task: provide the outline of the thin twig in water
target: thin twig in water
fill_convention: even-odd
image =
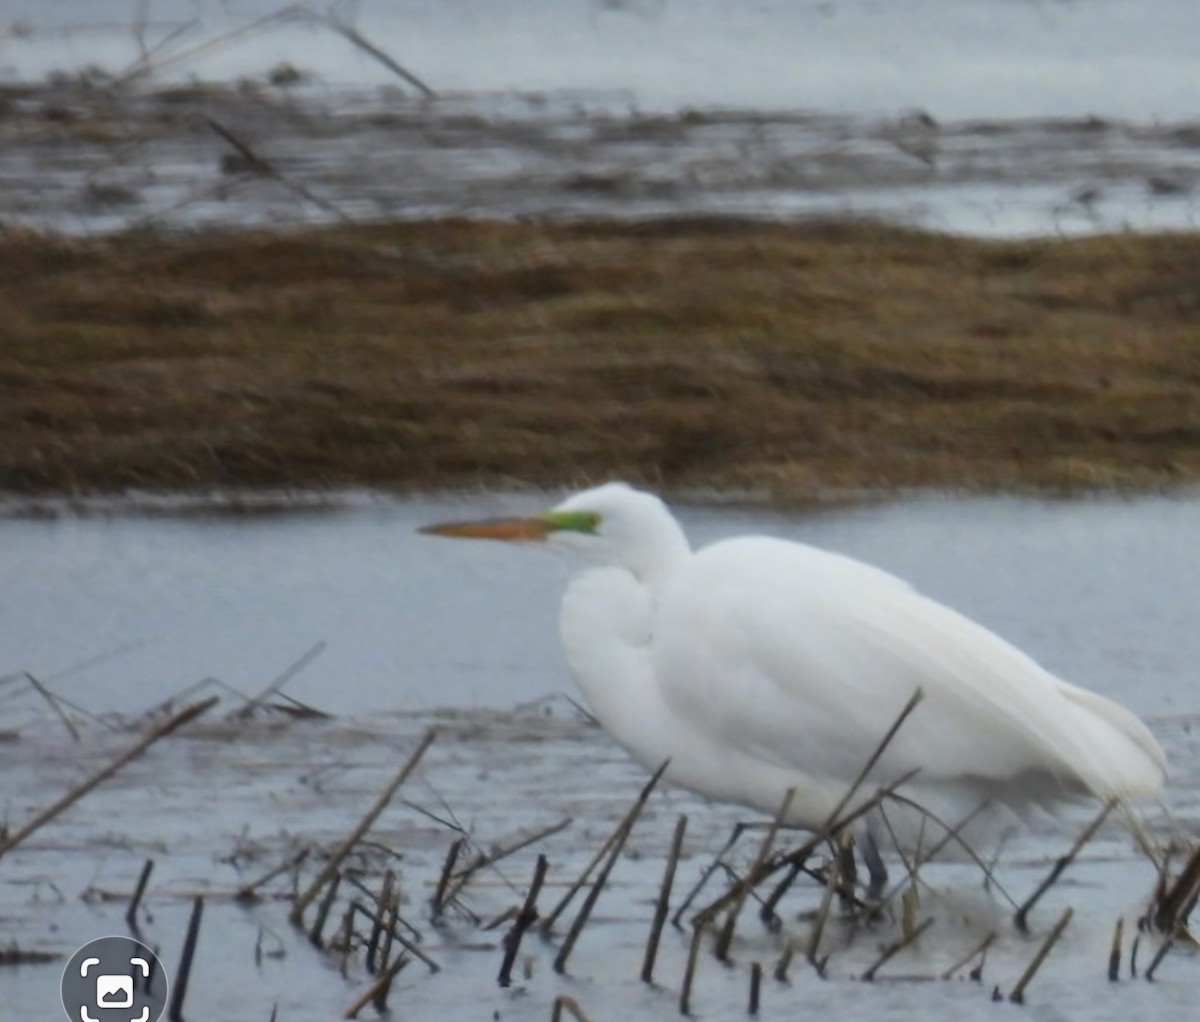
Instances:
[[[862,974],[861,979],[865,982],[873,981],[878,970],[899,952],[913,943],[935,922],[932,917],[927,919],[905,936],[889,945],[869,968]]]
[[[1156,905],[1154,915],[1155,926],[1160,930],[1172,934],[1187,922],[1187,918],[1196,900],[1196,896],[1200,891],[1200,847],[1197,847],[1179,876],[1173,884],[1165,885],[1160,896],[1156,897]],[[1166,873],[1165,865],[1161,876],[1165,879]]]
[[[68,731],[75,742],[81,741],[80,733],[63,710],[58,698],[41,682],[31,673],[25,671],[25,676],[30,684],[35,690],[47,703]]]
[[[1074,860],[1087,842],[1094,836],[1109,814],[1117,805],[1117,799],[1109,799],[1100,812],[1080,835],[1067,853],[1058,859],[1050,873],[1017,911],[1014,916],[1014,924],[1021,933],[1028,933],[1027,915],[1045,893],[1057,880],[1065,870]]]
[[[1173,936],[1168,936],[1163,942],[1152,960],[1145,973],[1145,980],[1152,983],[1156,971],[1159,965],[1172,948],[1175,942]]]
[[[334,853],[307,889],[297,897],[290,914],[290,919],[294,925],[301,925],[303,911],[338,870],[342,862],[383,811],[397,790],[414,770],[427,749],[434,739],[436,732],[431,728],[424,735],[418,746],[396,776],[381,793],[373,805]]]
[[[385,998],[392,982],[399,973],[411,961],[401,954],[391,965],[367,990],[346,1009],[343,1017],[347,1019],[354,1019],[366,1004],[378,1002],[381,997]]]
[[[257,890],[278,876],[301,865],[312,851],[309,847],[305,847],[285,862],[240,888],[234,896],[237,902],[250,902],[258,899]]]
[[[137,927],[136,914],[142,899],[152,871],[154,867],[154,860],[149,858],[145,861],[125,915],[125,919],[130,928],[136,931]]]
[[[997,938],[997,933],[993,931],[987,934],[983,941],[965,956],[953,964],[940,975],[941,980],[948,981],[961,969],[977,957],[983,957]],[[977,977],[973,971],[971,978],[977,981],[981,978],[982,972]]]
[[[454,902],[476,873],[485,868],[489,868],[506,858],[527,847],[556,834],[570,826],[574,820],[570,817],[565,818],[539,831],[521,838],[509,845],[496,848],[490,853],[478,855],[474,861],[454,877],[455,883],[449,894],[444,895],[445,901]]]
[[[511,986],[511,972],[524,934],[537,919],[536,902],[542,886],[548,866],[548,862],[544,854],[539,854],[529,892],[512,928],[506,935],[504,939],[505,952],[497,982],[502,987]]]
[[[247,168],[253,173],[273,179],[298,196],[346,223],[353,222],[352,218],[337,205],[314,193],[302,183],[291,180],[268,161],[257,153],[248,143],[210,116],[206,116],[204,120],[210,128],[233,148],[246,162]]]
[[[322,640],[314,644],[256,695],[248,699],[244,705],[229,715],[231,719],[247,719],[272,696],[278,694],[281,688],[308,666],[325,650],[326,642]],[[220,131],[219,127],[213,123],[214,130]]]
[[[680,1014],[687,1016],[691,1014],[690,1007],[691,990],[697,965],[700,946],[702,940],[705,927],[698,924],[693,924],[693,931],[683,981],[681,986],[679,1006]]]
[[[657,955],[658,946],[669,909],[669,900],[677,865],[688,820],[687,815],[681,815],[677,820],[651,927],[643,962],[641,980],[646,983],[652,983],[653,971]]]
[[[646,801],[669,764],[669,760],[665,760],[648,781],[621,823],[618,836],[613,842],[608,856],[571,926],[553,963],[554,971],[561,974],[565,971],[567,960],[591,913],[630,833]]]
[[[550,913],[543,919],[540,929],[544,936],[549,934],[558,918],[585,884],[592,871],[618,841],[623,842],[659,778],[666,768],[669,761],[665,761],[643,788],[639,796],[613,831]]]
[[[579,1022],[592,1022],[583,1010],[576,999],[567,995],[559,995],[556,999],[552,1009],[551,1022],[561,1022],[562,1012],[567,1010]]]
[[[723,927],[716,943],[715,952],[718,959],[727,963],[730,948],[735,931],[737,919],[751,890],[757,883],[770,852],[780,825],[786,818],[796,791],[795,787],[790,787],[785,794],[782,804],[764,838],[753,865],[740,885],[740,891],[729,910]]]
[[[332,29],[371,56],[415,88],[428,98],[434,98],[437,94],[428,85],[403,67],[384,51],[367,40],[355,29],[344,22],[330,17],[327,22]]]
[[[1058,940],[1069,923],[1073,914],[1073,909],[1068,907],[1041,946],[1028,967],[1009,996],[1010,1002],[1019,1004],[1024,1003],[1024,992],[1050,951]]]
[[[1118,918],[1114,928],[1108,963],[1108,978],[1110,982],[1117,982],[1119,978],[1120,963],[1123,943],[1124,916]]]
[[[10,851],[41,827],[54,818],[142,753],[153,744],[205,712],[218,702],[214,697],[187,707],[156,727],[130,748],[49,807],[39,813],[22,827],[0,842],[0,857]]]
[[[193,907],[190,917],[181,954],[180,963],[173,978],[171,989],[171,998],[167,1016],[170,1022],[182,1022],[182,1009],[185,999],[203,911],[203,897],[196,897],[193,902]]]

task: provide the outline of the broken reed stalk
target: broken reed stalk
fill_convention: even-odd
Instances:
[[[325,895],[322,899],[312,926],[309,933],[309,941],[316,948],[323,949],[323,931],[334,902],[342,878],[340,873],[336,873],[326,891]]]
[[[672,918],[672,925],[677,929],[682,930],[682,918],[694,900],[705,886],[710,878],[721,865],[724,857],[733,847],[747,828],[745,824],[737,823],[725,844],[704,869],[699,879],[679,907]]]
[[[67,730],[76,743],[82,741],[78,730],[64,712],[57,697],[52,693],[31,673],[25,671],[24,676],[35,690],[47,703]]]
[[[705,928],[700,924],[693,924],[693,929],[684,976],[680,992],[679,1008],[680,1014],[687,1016],[691,1015],[690,1006],[691,990],[696,970],[700,946]]]
[[[664,761],[647,782],[619,826],[617,835],[613,841],[608,856],[573,922],[553,963],[554,971],[560,974],[564,972],[567,960],[593,909],[633,827],[649,796],[669,764],[669,759]]]
[[[1118,918],[1114,928],[1108,963],[1107,975],[1110,982],[1118,982],[1120,966],[1123,942],[1124,922],[1124,916]]]
[[[776,965],[773,975],[775,979],[780,982],[788,982],[787,974],[797,946],[796,938],[788,938],[785,948]]]
[[[641,980],[648,984],[652,983],[653,972],[659,944],[668,913],[670,895],[688,821],[687,815],[681,815],[677,820],[659,894],[657,901],[641,970]]]
[[[337,218],[344,223],[353,223],[352,218],[336,204],[316,194],[303,184],[287,177],[272,164],[260,155],[246,142],[210,116],[205,116],[204,120],[213,132],[217,134],[239,154],[246,162],[246,166],[258,175],[271,178],[298,196]]]
[[[564,1010],[569,1012],[579,1022],[592,1022],[583,1010],[576,999],[567,995],[559,995],[552,1006],[551,1022],[561,1022],[562,1014]]]
[[[826,881],[821,900],[810,937],[806,954],[807,961],[815,968],[818,961],[817,957],[821,940],[832,906],[833,897],[840,885],[839,867],[840,859],[834,855],[827,868]]]
[[[250,902],[258,899],[257,889],[289,870],[299,867],[310,854],[311,848],[305,847],[298,853],[288,860],[264,874],[257,879],[245,885],[236,892],[234,900],[238,902]]]
[[[436,732],[432,729],[426,731],[418,746],[396,776],[380,794],[376,801],[334,853],[306,890],[296,898],[289,917],[294,926],[301,926],[303,912],[325,885],[338,871],[342,862],[387,806],[397,789],[407,780],[434,739]]]
[[[387,917],[392,895],[395,878],[395,872],[389,868],[385,873],[380,893],[376,899],[378,910],[372,921],[372,928],[368,941],[365,958],[365,966],[368,973],[374,975],[382,968],[386,968],[386,962],[377,965],[377,954],[379,946],[379,941],[384,928],[384,921]]]
[[[384,51],[364,38],[356,29],[335,18],[328,18],[326,23],[350,42],[371,56],[423,94],[427,98],[435,98],[436,92],[416,76],[403,67]]]
[[[773,845],[779,827],[789,812],[796,790],[794,786],[786,791],[781,805],[761,844],[754,863],[738,886],[740,890],[729,910],[715,946],[716,957],[723,962],[728,962],[730,948],[736,927],[737,919],[751,890],[757,884]]]
[[[218,702],[216,696],[187,707],[154,728],[134,745],[88,778],[4,840],[0,842],[0,857],[10,851],[43,826],[142,753],[153,744],[205,712]]]
[[[1019,907],[1014,916],[1014,926],[1022,933],[1028,933],[1027,915],[1045,893],[1057,880],[1065,870],[1075,859],[1081,850],[1095,834],[1118,803],[1116,798],[1107,801],[1101,811],[1079,836],[1068,852],[1057,860],[1050,873],[1024,903]]]
[[[878,970],[899,952],[912,944],[927,930],[932,926],[935,920],[931,917],[925,920],[913,930],[888,946],[868,969],[861,975],[860,979],[865,982],[872,982]]]
[[[572,824],[573,817],[565,818],[543,829],[520,839],[510,845],[498,848],[489,854],[481,854],[455,878],[456,882],[449,894],[444,896],[448,902],[455,900],[475,874],[482,869],[489,867],[521,850],[558,833]]]
[[[149,879],[154,867],[154,860],[147,858],[144,863],[124,918],[132,930],[137,930],[136,914],[146,889]]]
[[[446,857],[440,877],[431,902],[431,918],[435,924],[441,919],[446,903],[446,893],[452,870],[465,843],[465,837],[459,837],[452,843]]]
[[[326,642],[322,639],[307,650],[256,695],[246,700],[245,704],[229,715],[230,719],[246,720],[272,696],[278,693],[280,689],[316,659],[326,649]],[[210,122],[211,127],[233,144],[232,136],[226,136],[224,130],[214,122]],[[252,158],[253,154],[242,153],[248,160]]]
[[[888,799],[913,809],[942,829],[946,833],[926,851],[916,856],[910,869],[906,863],[906,876],[885,893],[880,904],[887,904],[906,886],[916,879],[915,874],[923,866],[930,862],[950,843],[956,843],[983,873],[985,890],[994,888],[1013,908],[1017,909],[1017,903],[994,875],[995,860],[990,866],[961,836],[961,832],[990,804],[986,801],[982,802],[958,823],[952,827],[935,814],[914,800],[892,792]]]
[[[1155,926],[1161,931],[1172,933],[1185,923],[1200,891],[1200,847],[1197,847],[1189,859],[1176,881],[1168,887],[1157,901],[1154,917]]]
[[[748,1015],[757,1016],[759,1012],[761,988],[762,970],[761,962],[752,962],[750,977],[750,982],[748,1004]]]
[[[997,938],[997,933],[994,931],[987,934],[982,942],[965,956],[957,961],[942,973],[939,978],[943,981],[948,981],[961,969],[977,957],[985,955],[987,951]],[[979,978],[972,973],[971,979],[977,980]]]
[[[398,935],[396,930],[399,908],[399,895],[393,891],[387,903],[380,906],[379,912],[386,921],[385,934],[383,944],[379,954],[379,972],[386,972],[392,959],[392,947]],[[380,990],[380,996],[386,999],[387,987]]]
[[[1173,947],[1175,942],[1174,936],[1168,936],[1163,942],[1145,972],[1145,980],[1153,983],[1154,975],[1159,965]]]
[[[812,839],[795,851],[777,859],[771,866],[762,868],[755,884],[767,878],[785,866],[804,864],[815,849],[823,842],[869,812],[920,772],[920,767],[913,768],[881,790],[842,819],[841,815],[872,771],[904,723],[924,698],[924,690],[918,686],[885,733],[860,771]],[[741,895],[739,886],[731,890],[697,914],[694,921],[710,922],[716,914]]]
[[[885,799],[921,772],[917,766],[883,788],[879,789],[873,796],[830,827],[828,823],[808,841],[798,848],[777,856],[769,866],[764,867],[759,880],[765,880],[783,868],[797,864],[804,865],[817,847],[836,833],[842,831],[874,809]],[[693,921],[706,924],[729,905],[737,895],[736,885],[693,916]]]
[[[544,881],[548,865],[545,854],[539,854],[531,884],[523,905],[512,928],[504,938],[505,951],[498,979],[499,986],[505,988],[511,985],[511,973],[523,936],[537,919],[536,902]]]
[[[775,887],[770,894],[763,902],[759,913],[761,921],[766,925],[771,932],[777,932],[781,925],[776,909],[779,903],[804,869],[803,865],[796,863],[792,863],[786,875]]]
[[[359,913],[374,925],[378,925],[381,935],[390,930],[392,939],[403,947],[411,956],[416,958],[428,967],[431,973],[441,972],[441,966],[420,949],[418,945],[404,937],[396,928],[396,920],[390,920],[391,913],[381,908],[377,914],[358,901],[354,901],[351,905],[351,909]]]
[[[381,997],[386,1005],[386,997],[392,983],[397,975],[411,961],[402,954],[375,981],[368,989],[345,1010],[343,1017],[347,1019],[354,1019],[367,1004],[378,1003]]]
[[[167,1016],[170,1022],[182,1022],[182,1010],[185,999],[201,921],[204,901],[202,897],[197,896],[194,901],[181,953],[180,962],[175,974]]]
[[[1010,1003],[1024,1004],[1024,992],[1050,951],[1057,942],[1069,923],[1073,915],[1073,909],[1068,907],[1060,918],[1058,922],[1047,936],[1037,953],[1009,996]]]

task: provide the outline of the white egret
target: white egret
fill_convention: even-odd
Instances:
[[[793,788],[787,822],[814,829],[823,826],[918,687],[925,696],[882,752],[856,800],[917,770],[901,791],[948,822],[960,820],[984,803],[1017,811],[1088,797],[1127,801],[1158,796],[1165,777],[1165,755],[1140,719],[1110,700],[1061,680],[998,636],[877,567],[800,543],[758,536],[727,539],[693,552],[681,527],[658,497],[616,482],[577,493],[546,513],[527,518],[433,525],[421,531],[444,536],[534,541],[576,552],[596,565],[574,576],[562,601],[560,625],[565,652],[590,708],[604,729],[650,770],[669,760],[666,778],[706,796],[775,813]],[[875,889],[886,875],[870,839],[864,851]],[[865,837],[878,838],[878,820]]]

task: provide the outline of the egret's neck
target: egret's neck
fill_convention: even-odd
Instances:
[[[679,524],[673,517],[665,516],[638,549],[637,554],[627,566],[653,596],[657,596],[677,571],[684,566],[692,554],[687,538]]]

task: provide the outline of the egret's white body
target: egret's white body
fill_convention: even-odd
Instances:
[[[814,828],[824,824],[916,690],[925,696],[881,754],[858,799],[917,770],[903,792],[954,823],[986,801],[1022,812],[1032,806],[1089,796],[1126,801],[1155,797],[1165,778],[1165,755],[1146,726],[1122,706],[1057,678],[1003,639],[880,569],[809,545],[764,537],[734,538],[692,552],[679,524],[658,498],[617,482],[581,492],[512,534],[506,522],[432,528],[441,534],[536,539],[577,551],[595,564],[572,578],[562,604],[560,624],[566,655],[592,711],[605,730],[651,770],[670,759],[666,777],[706,796],[776,813],[793,787],[788,822]]]

